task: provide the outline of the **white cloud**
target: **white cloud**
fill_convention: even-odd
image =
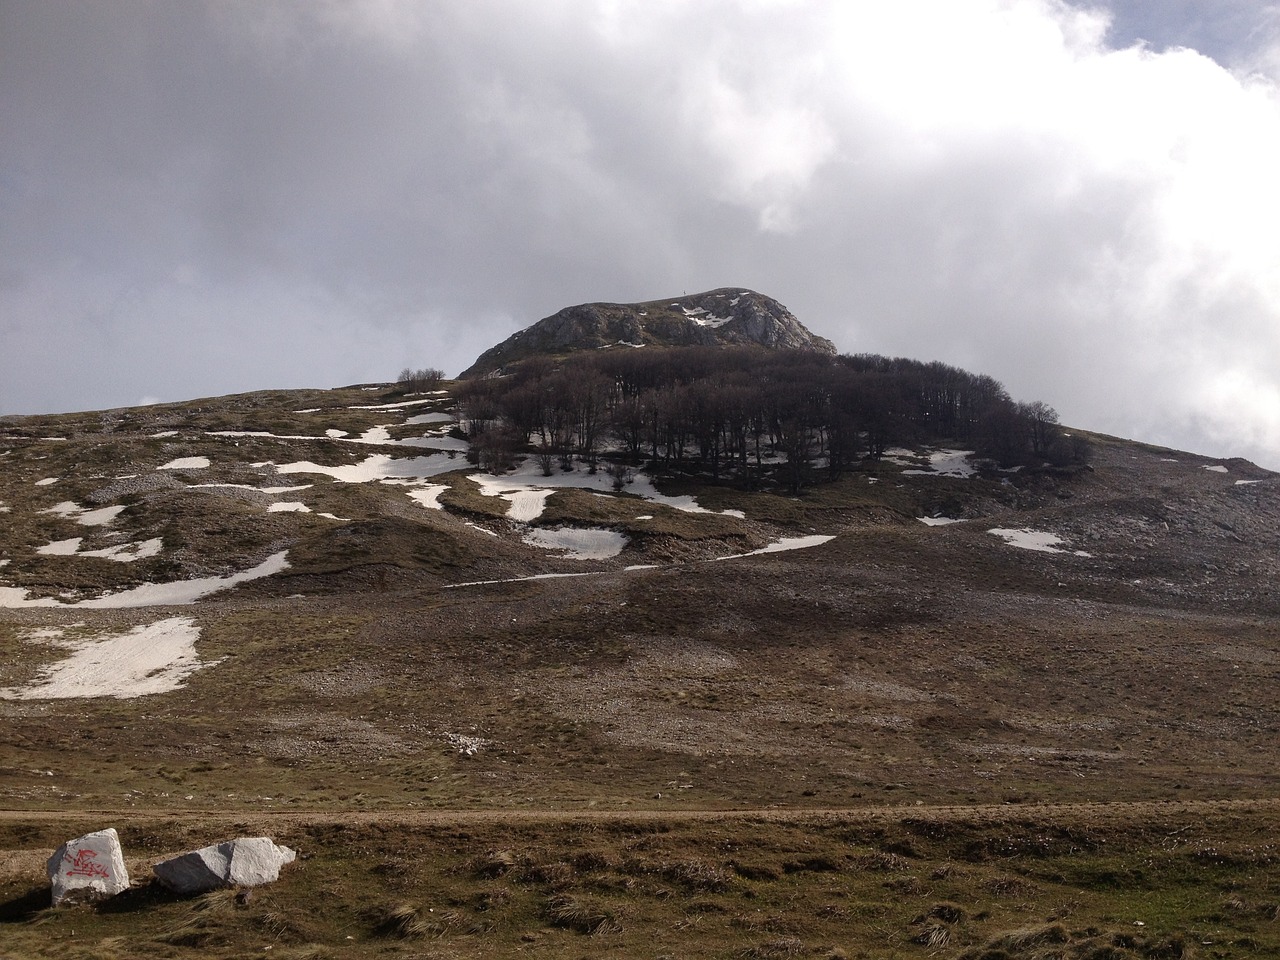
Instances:
[[[1266,30],[1216,59],[1172,44],[1139,46],[1127,2],[1074,6],[1054,0],[898,0],[894,3],[749,0],[424,4],[394,0],[301,4],[113,5],[109,12],[50,0],[12,18],[0,42],[0,128],[0,196],[11,228],[0,237],[0,336],[0,408],[44,409],[129,403],[141,388],[163,397],[389,377],[406,364],[464,368],[481,349],[568,303],[649,298],[729,284],[769,292],[843,349],[942,359],[997,376],[1019,397],[1046,399],[1070,424],[1279,465],[1280,311],[1280,95],[1264,64],[1280,47]]]

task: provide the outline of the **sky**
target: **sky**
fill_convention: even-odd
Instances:
[[[0,415],[99,409],[252,390],[393,380],[404,366],[462,371],[482,350],[567,305],[595,301],[633,302],[738,285],[772,296],[842,351],[939,360],[998,378],[1016,399],[1049,403],[1067,425],[1280,468],[1280,0],[502,0],[192,0],[188,2],[0,0]]]

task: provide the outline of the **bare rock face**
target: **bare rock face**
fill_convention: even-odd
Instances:
[[[52,888],[52,903],[55,907],[68,902],[77,902],[109,898],[129,888],[129,879],[117,833],[113,827],[73,839],[60,846],[46,864]]]
[[[831,342],[810,332],[777,300],[742,288],[723,288],[689,296],[633,304],[591,303],[566,308],[521,331],[482,354],[461,378],[483,377],[500,373],[512,364],[540,354],[554,356],[579,350],[655,346],[755,345],[768,348],[805,350],[834,355],[837,351]]]
[[[295,860],[296,854],[291,848],[277,845],[268,837],[236,838],[154,864],[153,871],[160,882],[179,894],[196,894],[230,886],[252,887],[276,881],[281,867]]]

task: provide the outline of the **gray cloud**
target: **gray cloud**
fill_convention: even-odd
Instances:
[[[1274,60],[1274,36],[1216,21],[1155,21],[1171,36],[1214,36],[1221,63],[1140,33],[1139,3],[1077,8],[1049,0],[917,0],[895,4],[575,2],[71,4],[50,0],[0,8],[0,217],[0,412],[90,408],[259,388],[386,379],[406,364],[462,369],[486,346],[564,305],[598,299],[633,300],[733,284],[769,292],[842,349],[942,359],[997,376],[1019,397],[1045,399],[1076,425],[1280,465],[1280,304],[1279,98],[1273,80],[1249,70]]]

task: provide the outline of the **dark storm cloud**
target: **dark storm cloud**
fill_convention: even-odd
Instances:
[[[739,283],[775,296],[843,349],[944,359],[999,377],[1018,397],[1047,399],[1071,423],[1218,453],[1247,453],[1280,467],[1280,381],[1264,359],[1278,352],[1280,252],[1272,227],[1280,206],[1272,171],[1280,164],[1280,116],[1274,84],[1140,32],[1139,3],[1075,8],[1048,0],[870,3],[377,3],[8,3],[0,7],[0,216],[0,321],[4,336],[0,412],[94,407],[254,388],[386,379],[407,363],[459,370],[491,343],[570,302],[640,299]],[[1256,37],[1234,42],[1232,63],[1266,64],[1271,46]]]

